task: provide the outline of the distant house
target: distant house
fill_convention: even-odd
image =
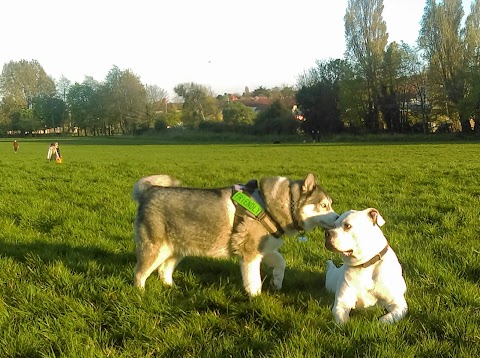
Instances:
[[[260,97],[256,97],[246,98],[242,98],[238,99],[238,101],[248,107],[252,108],[253,111],[256,112],[266,109],[272,104],[273,100],[267,97]]]
[[[237,95],[233,94],[229,94],[228,97],[229,97],[229,101],[231,102],[238,101],[239,99],[239,97]]]

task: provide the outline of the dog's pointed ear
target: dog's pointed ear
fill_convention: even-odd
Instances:
[[[370,217],[374,225],[376,224],[377,225],[380,227],[384,225],[385,224],[385,220],[383,218],[380,214],[378,210],[374,208],[370,208],[366,210],[369,217]]]
[[[252,192],[258,189],[258,183],[256,179],[252,179],[247,183],[245,184],[245,188],[246,187],[248,191]]]
[[[306,177],[303,184],[302,189],[303,192],[311,192],[315,189],[318,184],[317,183],[316,177],[313,173],[309,173]]]

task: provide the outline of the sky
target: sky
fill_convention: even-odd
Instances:
[[[315,66],[316,60],[343,58],[345,50],[344,17],[347,6],[347,0],[150,0],[23,0],[7,1],[0,1],[0,67],[11,61],[37,60],[49,76],[57,80],[64,76],[72,82],[83,82],[86,75],[102,82],[114,64],[122,70],[129,69],[139,77],[142,83],[158,86],[172,95],[174,86],[180,83],[193,82],[208,86],[217,94],[230,93],[243,93],[246,86],[252,91],[260,86],[268,88],[285,85],[294,86],[299,75]],[[383,17],[386,23],[390,41],[404,42],[415,45],[426,0],[384,0]],[[469,12],[471,0],[463,0],[465,13]]]

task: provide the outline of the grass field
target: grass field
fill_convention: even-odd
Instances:
[[[64,162],[60,164],[49,163],[45,160],[49,140],[21,140],[18,154],[13,152],[11,140],[0,139],[0,357],[371,357],[480,357],[480,143],[429,143],[219,144],[156,144],[154,140],[124,139],[65,138],[60,141]],[[287,262],[284,288],[279,292],[269,292],[267,278],[262,296],[249,300],[244,294],[238,262],[187,257],[173,274],[177,288],[165,288],[153,274],[143,294],[133,287],[133,223],[136,207],[129,194],[137,178],[156,173],[168,173],[180,179],[184,185],[199,187],[224,186],[266,176],[281,175],[301,179],[309,172],[316,173],[322,185],[333,196],[335,209],[338,213],[351,209],[377,208],[386,220],[383,230],[403,265],[407,285],[408,317],[392,326],[378,324],[381,308],[355,312],[346,326],[335,325],[331,311],[334,297],[324,290],[325,262],[331,258],[339,265],[341,256],[325,250],[322,229],[311,232],[306,243],[287,237],[281,251]]]

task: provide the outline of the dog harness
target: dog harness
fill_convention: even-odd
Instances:
[[[281,227],[271,216],[265,208],[265,205],[258,188],[258,184],[256,180],[252,179],[245,185],[238,184],[233,187],[231,200],[234,202],[236,208],[235,217],[235,225],[237,225],[240,221],[246,215],[259,221],[263,225],[270,235],[279,238],[284,234],[284,230]]]
[[[363,264],[351,266],[349,267],[356,268],[366,268],[376,263],[381,260],[388,250],[389,249],[389,245],[387,244],[383,250],[382,250],[371,259]]]

